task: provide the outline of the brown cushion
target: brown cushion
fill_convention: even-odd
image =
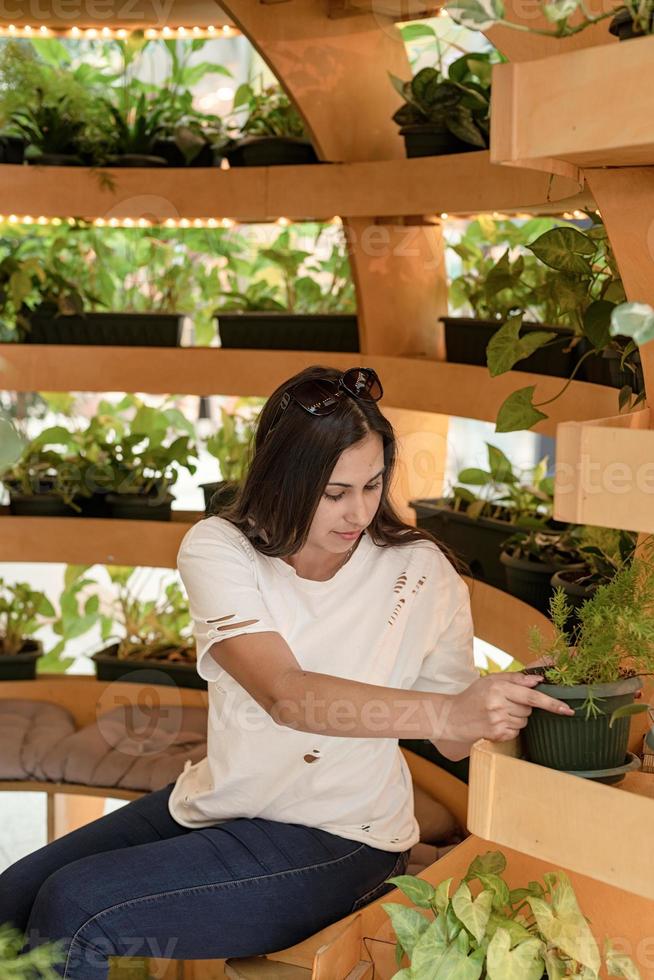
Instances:
[[[54,703],[22,699],[0,699],[0,780],[15,780],[45,779],[40,760],[42,756],[76,730],[72,715],[65,709]]]
[[[117,787],[148,792],[164,787],[178,776],[187,760],[196,763],[206,756],[207,710],[199,707],[165,706],[151,712],[131,704],[116,708],[103,715],[95,722],[67,736],[45,753],[41,765],[46,778],[50,780],[106,787]]]

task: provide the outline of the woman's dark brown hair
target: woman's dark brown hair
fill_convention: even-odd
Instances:
[[[375,544],[382,546],[403,545],[421,538],[439,544],[429,532],[403,523],[389,499],[397,453],[396,440],[392,426],[379,409],[377,403],[344,395],[331,415],[314,417],[292,400],[266,439],[284,392],[290,386],[299,382],[321,379],[339,380],[341,371],[317,365],[306,368],[278,387],[266,402],[259,417],[246,476],[233,503],[220,509],[220,516],[237,526],[262,554],[284,558],[299,551],[306,542],[312,521],[329,478],[341,454],[371,433],[378,433],[382,439],[385,468],[381,500],[377,511],[367,530]]]

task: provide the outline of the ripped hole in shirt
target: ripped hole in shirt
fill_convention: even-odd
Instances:
[[[259,619],[252,619],[238,622],[231,622],[223,626],[217,626],[216,631],[227,631],[237,629],[241,629],[249,626],[258,623]],[[232,620],[235,618],[235,614],[229,614],[229,615],[214,619],[207,619],[206,624],[215,624],[223,622],[226,620]]]

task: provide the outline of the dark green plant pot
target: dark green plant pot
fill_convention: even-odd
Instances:
[[[80,510],[76,510],[65,502],[60,495],[52,491],[44,485],[42,489],[35,488],[34,492],[29,494],[22,491],[19,484],[15,484],[4,481],[9,491],[9,510],[12,515],[27,517],[33,516],[40,517],[84,517],[101,518],[109,516],[105,493],[95,493],[88,497],[77,495],[72,499]]]
[[[578,378],[587,382],[620,389],[627,385],[631,387],[635,394],[640,394],[644,389],[644,379],[640,351],[635,351],[627,358],[627,363],[631,365],[632,369],[621,366],[621,355],[615,350],[606,350],[587,358],[580,367]],[[579,346],[580,354],[589,350],[591,346],[583,339]],[[625,344],[630,338],[622,338]]]
[[[0,137],[0,162],[4,164],[21,165],[24,163],[24,156],[26,145],[25,139],[17,136],[5,135]]]
[[[507,587],[507,591],[524,602],[536,608],[544,614],[548,616],[550,599],[552,595],[551,579],[555,572],[575,566],[569,566],[549,564],[523,559],[515,558],[505,551],[501,551],[500,560],[505,569]]]
[[[636,692],[643,686],[639,677],[624,679],[614,683],[593,685],[592,690],[597,702],[599,714],[586,720],[583,706],[590,689],[588,685],[566,686],[543,683],[538,686],[538,691],[569,704],[575,711],[575,717],[559,715],[538,708],[534,708],[524,731],[524,741],[530,761],[550,768],[571,772],[602,770],[625,765],[629,737],[630,717],[620,718],[609,728],[610,715],[619,707],[633,703]]]
[[[161,139],[154,142],[152,148],[154,155],[159,158],[163,158],[168,166],[177,168],[184,167],[210,167],[214,166],[214,152],[213,148],[209,143],[205,143],[195,157],[189,163],[175,141],[171,139]]]
[[[167,160],[163,157],[152,154],[123,154],[109,159],[108,163],[112,168],[158,168],[168,166]]]
[[[157,493],[150,495],[127,493],[111,493],[106,496],[110,519],[171,521],[171,507],[174,497],[170,494],[166,494],[164,499]]]
[[[311,141],[305,138],[274,136],[249,136],[225,145],[220,154],[228,160],[230,167],[263,167],[283,165],[299,165],[316,164],[320,162]]]
[[[32,157],[28,155],[25,159],[30,165],[43,166],[83,166],[84,162],[80,156],[60,153],[44,153],[37,157]]]
[[[619,10],[612,19],[609,26],[609,32],[613,35],[618,37],[621,42],[629,39],[647,36],[642,30],[636,28],[628,9],[623,8]],[[653,18],[650,16],[650,33],[652,32]]]
[[[445,327],[445,339],[448,362],[486,366],[487,362],[486,349],[489,341],[502,325],[497,321],[465,317],[442,317],[441,321]],[[578,358],[576,349],[565,352],[564,348],[568,345],[573,336],[572,330],[556,326],[527,322],[523,326],[523,332],[546,331],[556,333],[557,341],[546,347],[538,349],[528,357],[516,364],[513,370],[551,376],[568,378],[573,370]]]
[[[174,347],[180,345],[185,318],[183,314],[98,312],[88,312],[82,315],[58,315],[55,308],[44,305],[27,314],[31,326],[24,336],[24,343],[105,346],[141,346]]]
[[[285,312],[231,312],[217,314],[218,330],[222,348],[305,350],[340,352],[359,352],[357,316],[348,314],[293,314]]]
[[[218,481],[220,482],[202,484],[205,502],[205,514],[208,516],[219,514],[221,510],[230,505],[235,500],[239,488],[239,484],[232,481]]]
[[[566,623],[566,629],[572,629],[578,626],[577,610],[594,594],[597,588],[597,583],[585,584],[577,580],[583,577],[588,577],[588,568],[574,568],[560,569],[552,575],[550,584],[553,591],[560,587],[564,592],[569,604],[572,608],[572,612]]]
[[[143,684],[142,671],[146,670],[152,675],[150,683],[204,690],[207,690],[207,682],[197,674],[196,664],[181,663],[150,659],[118,659],[116,655],[118,644],[114,644],[90,656],[94,662],[97,680],[113,682],[117,681]]]
[[[455,136],[448,130],[438,129],[429,123],[409,125],[402,127],[399,132],[404,137],[406,157],[411,158],[429,156],[436,156],[470,152],[481,152],[479,147],[461,140]]]
[[[36,676],[36,667],[38,659],[43,655],[43,647],[40,641],[29,639],[24,642],[20,652],[11,656],[1,653],[2,647],[0,643],[0,681],[19,680],[33,680]]]

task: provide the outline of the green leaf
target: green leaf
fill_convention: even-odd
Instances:
[[[553,23],[567,20],[577,9],[579,5],[579,0],[549,0],[543,6],[543,12],[548,20]]]
[[[382,908],[389,915],[394,932],[410,959],[421,935],[429,925],[429,920],[415,909],[396,903],[382,903]]]
[[[621,718],[628,717],[646,712],[648,711],[650,706],[648,704],[638,703],[631,703],[618,708],[613,711],[610,717],[609,728],[612,728],[615,721]]]
[[[520,332],[522,321],[522,315],[516,315],[508,318],[505,324],[497,330],[488,343],[486,350],[488,368],[491,376],[495,377],[512,369],[515,364],[546,344],[555,335],[551,332],[541,331],[531,331],[521,337]]]
[[[482,942],[490,916],[494,895],[494,891],[482,891],[473,901],[469,886],[463,881],[452,897],[452,906],[458,918],[473,936],[478,944]]]
[[[512,464],[504,452],[497,447],[487,443],[487,447],[489,467],[494,480],[498,483],[513,483],[517,482],[517,478],[513,472]]]
[[[442,930],[436,918],[428,926],[421,936],[413,951],[411,958],[411,967],[415,976],[429,975],[434,976],[445,952],[448,948],[447,940],[443,938]]]
[[[449,892],[453,879],[454,878],[448,878],[438,884],[435,890],[433,901],[433,905],[439,914],[444,915],[447,909],[449,902]]]
[[[564,980],[569,976],[568,971],[568,961],[559,956],[555,950],[545,949],[543,956],[547,970],[548,980]]]
[[[616,305],[606,300],[602,299],[592,302],[583,315],[583,328],[584,334],[594,347],[598,349],[604,349],[610,342],[610,332],[611,314]]]
[[[487,980],[541,980],[544,968],[544,964],[541,954],[544,948],[543,943],[535,937],[526,940],[511,949],[511,938],[508,932],[502,928],[498,928],[489,944],[486,957]]]
[[[409,875],[401,875],[387,880],[398,888],[416,905],[422,908],[431,908],[436,893],[432,885],[428,882],[420,878]]]
[[[536,920],[540,933],[549,944],[557,947],[560,951],[598,974],[600,967],[600,953],[590,928],[578,905],[572,885],[564,872],[548,873],[544,876],[552,891],[552,904],[533,896],[527,899]]]
[[[559,227],[546,232],[527,247],[531,251],[545,264],[554,269],[577,276],[592,278],[592,268],[589,260],[596,252],[596,244],[577,229],[570,227]]]
[[[436,37],[436,33],[432,27],[427,24],[419,23],[405,24],[401,29],[401,34],[404,42],[406,43],[426,37],[432,39]]]
[[[633,388],[628,384],[622,387],[619,392],[618,398],[619,410],[622,411],[625,407],[629,406],[633,396]]]
[[[511,393],[499,409],[496,424],[496,432],[507,432],[518,431],[531,428],[540,421],[549,417],[533,405],[533,397],[536,386],[529,386]]]
[[[622,335],[630,337],[639,345],[643,345],[654,338],[654,310],[650,305],[639,303],[623,303],[612,311],[610,331],[613,336]]]
[[[480,874],[478,877],[485,890],[492,895],[492,900],[493,908],[500,911],[508,905],[510,892],[507,884],[499,875],[491,874]]]
[[[457,479],[466,484],[482,486],[492,482],[492,478],[491,474],[481,469],[480,468],[469,468],[465,468],[459,472]]]
[[[466,881],[480,876],[492,874],[500,875],[506,870],[506,859],[503,853],[499,851],[488,851],[482,855],[478,855],[471,863],[466,874]]]
[[[9,420],[4,418],[0,418],[0,473],[4,472],[16,463],[20,458],[24,449],[24,443]]]
[[[607,940],[605,944],[605,953],[607,970],[610,976],[620,978],[624,978],[624,980],[642,980],[640,972],[630,957],[613,949],[611,941]]]
[[[504,17],[504,5],[503,0],[450,0],[444,8],[454,21],[472,30],[485,31]]]
[[[529,930],[517,920],[508,918],[493,910],[487,928],[487,935],[490,939],[500,927],[509,933],[512,947],[525,940],[531,938]]]

